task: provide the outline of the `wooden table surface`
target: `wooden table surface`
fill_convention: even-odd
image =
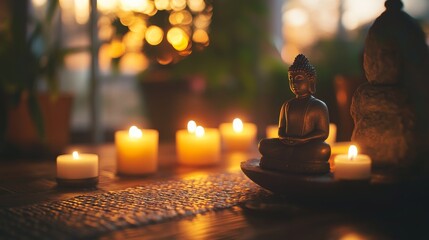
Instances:
[[[409,202],[391,207],[382,207],[384,203],[380,201],[380,205],[355,208],[352,202],[349,208],[338,208],[334,206],[304,205],[289,202],[284,197],[273,194],[271,199],[267,202],[256,199],[245,204],[227,209],[140,227],[128,228],[111,232],[97,237],[101,239],[254,239],[409,239],[429,239],[429,208],[427,202],[429,198],[421,199],[415,199],[409,196]],[[247,153],[222,153],[222,162],[218,166],[205,168],[196,168],[181,166],[176,163],[175,149],[173,144],[161,144],[159,151],[159,171],[155,174],[143,177],[120,177],[115,174],[115,148],[111,143],[98,146],[71,146],[66,151],[78,150],[80,152],[89,152],[98,154],[100,158],[100,181],[96,189],[65,189],[57,187],[55,179],[55,159],[4,161],[0,162],[0,208],[8,208],[67,199],[80,195],[100,193],[118,190],[173,178],[183,179],[225,172],[240,172],[240,162],[260,156],[256,149]],[[429,193],[429,189],[424,190]]]

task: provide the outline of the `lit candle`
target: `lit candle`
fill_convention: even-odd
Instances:
[[[71,154],[59,155],[56,160],[57,174],[57,182],[61,185],[69,186],[90,185],[94,185],[98,183],[99,169],[99,162],[97,154],[79,154],[76,150]]]
[[[117,173],[127,175],[141,175],[156,172],[158,163],[158,144],[159,134],[157,130],[149,129],[140,129],[133,125],[128,131],[117,131],[115,134],[115,142],[117,154]]]
[[[278,125],[270,125],[266,127],[266,137],[269,138],[276,138],[280,137],[278,135]]]
[[[349,146],[355,144],[351,142],[335,142],[332,144],[330,144],[331,150],[331,155],[329,161],[330,167],[332,172],[334,169],[334,160],[337,155],[342,154],[348,154]]]
[[[354,145],[353,144],[352,142],[336,142],[331,145],[331,156],[334,156],[340,154],[347,154],[349,149],[350,145]]]
[[[197,126],[194,121],[189,121],[187,131],[186,129],[180,130],[176,132],[176,147],[178,162],[181,164],[195,166],[201,166],[214,165],[220,161],[220,135],[218,130],[213,128],[207,128],[205,129],[201,126]]]
[[[334,173],[335,179],[348,180],[365,180],[370,179],[371,175],[371,160],[369,156],[362,154],[358,154],[358,151],[355,145],[350,145],[348,154],[341,154],[336,156],[334,160],[335,165],[335,169]]]
[[[255,124],[251,123],[243,123],[239,118],[235,118],[232,123],[222,123],[219,128],[221,133],[222,141],[224,148],[229,151],[246,151],[256,146],[256,140],[257,128]]]
[[[331,145],[331,148],[332,146],[336,141],[337,131],[337,127],[334,123],[330,123],[329,126],[329,133],[328,138],[324,141],[327,143]]]

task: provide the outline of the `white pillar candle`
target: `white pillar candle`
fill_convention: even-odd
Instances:
[[[181,164],[193,166],[205,166],[217,164],[220,160],[220,135],[218,129],[210,128],[205,129],[201,126],[197,126],[194,121],[189,121],[187,130],[180,130],[176,132],[176,149],[178,162]]]
[[[76,151],[71,154],[59,155],[56,160],[57,162],[56,167],[57,165],[57,178],[61,179],[72,180],[79,180],[84,179],[95,178],[99,176],[99,162],[97,154],[80,154]]]
[[[359,154],[355,145],[351,145],[349,149],[349,154],[341,154],[336,156],[334,160],[335,167],[334,175],[335,179],[342,180],[366,180],[371,178],[371,160],[369,156],[363,154]]]
[[[225,150],[230,151],[246,151],[256,146],[256,140],[257,128],[255,124],[251,123],[243,123],[240,118],[235,118],[232,123],[224,123],[220,124],[219,128],[221,135],[222,143]]]
[[[117,154],[117,173],[127,175],[141,175],[156,172],[158,164],[158,146],[159,134],[157,130],[151,129],[140,129],[133,125],[128,131],[117,131],[115,134],[115,142]]]

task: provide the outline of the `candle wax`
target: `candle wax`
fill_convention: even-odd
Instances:
[[[98,177],[99,173],[99,165],[98,156],[95,154],[79,154],[79,158],[74,158],[72,154],[67,154],[65,155],[61,155],[57,157],[57,178],[64,179],[82,179]]]
[[[363,180],[371,178],[371,160],[369,156],[362,154],[358,154],[354,159],[350,160],[347,154],[340,154],[335,157],[334,161],[335,167],[334,165],[335,170],[334,175],[335,179],[352,180]]]
[[[176,132],[176,147],[178,162],[185,165],[201,166],[214,165],[220,161],[220,135],[218,130],[213,128],[206,128],[203,136],[196,136],[195,133],[190,133],[186,130],[180,130]]]
[[[115,134],[115,142],[117,153],[117,171],[119,174],[132,175],[141,175],[156,172],[158,163],[158,144],[159,134],[157,130],[149,129],[142,129],[142,135],[139,137],[130,137],[130,136],[128,131],[117,131]]]
[[[240,131],[234,131],[232,123],[222,123],[219,128],[220,130],[222,142],[224,148],[229,151],[246,151],[256,146],[256,140],[257,128],[255,124],[251,123],[243,123],[243,129]]]

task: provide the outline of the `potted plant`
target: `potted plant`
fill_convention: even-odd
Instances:
[[[48,1],[46,12],[43,19],[32,19],[28,13],[29,1],[2,1],[4,11],[1,13],[5,23],[0,34],[4,36],[0,49],[0,65],[3,69],[0,78],[0,95],[2,99],[0,109],[0,132],[1,136],[0,153],[22,156],[37,156],[60,152],[68,142],[69,136],[69,122],[72,99],[71,94],[59,94],[57,71],[65,52],[60,48],[59,41],[53,35],[51,29],[54,17],[59,8],[57,0]],[[47,86],[47,92],[40,92],[37,87],[42,79]]]

